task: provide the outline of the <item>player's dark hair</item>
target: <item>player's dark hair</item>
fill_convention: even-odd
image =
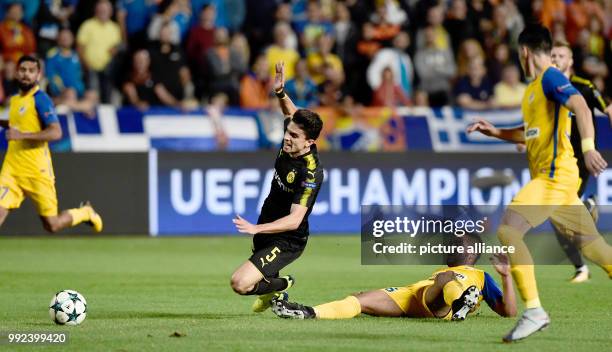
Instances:
[[[552,37],[550,32],[547,28],[540,24],[531,24],[526,26],[524,30],[520,34],[518,38],[518,44],[521,46],[525,46],[531,50],[537,52],[550,53],[552,46]]]
[[[479,235],[472,233],[467,233],[462,236],[457,236],[453,234],[448,236],[445,242],[445,246],[464,246],[464,253],[454,253],[446,255],[446,263],[449,267],[453,267],[463,265],[474,265],[478,260],[481,254],[473,253],[468,253],[467,248],[476,244],[483,242]]]
[[[323,123],[319,115],[312,111],[305,109],[298,109],[292,117],[292,121],[300,127],[304,131],[307,138],[315,140],[318,138],[320,133],[322,129]]]
[[[17,67],[19,67],[22,63],[27,62],[32,62],[36,63],[37,68],[40,72],[41,68],[41,65],[39,59],[31,55],[24,55],[20,57],[17,63]]]

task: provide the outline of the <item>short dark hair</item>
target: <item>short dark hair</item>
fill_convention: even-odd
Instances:
[[[531,50],[535,52],[539,52],[550,53],[552,46],[552,37],[550,32],[547,28],[540,24],[530,24],[521,32],[518,38],[518,44],[521,46],[525,46]]]
[[[34,56],[30,55],[24,55],[20,57],[17,63],[17,67],[19,67],[22,63],[27,62],[32,62],[36,63],[37,68],[40,72],[41,68],[41,65],[39,59]]]
[[[315,140],[318,138],[320,133],[322,129],[323,123],[319,115],[312,111],[305,109],[298,109],[292,117],[292,121],[300,127],[304,131],[307,138]]]
[[[449,267],[453,267],[463,265],[474,265],[480,257],[480,254],[468,251],[467,247],[483,242],[479,235],[473,232],[467,233],[462,236],[458,236],[454,234],[445,235],[445,246],[461,246],[465,248],[463,253],[454,252],[446,255],[446,263]]]

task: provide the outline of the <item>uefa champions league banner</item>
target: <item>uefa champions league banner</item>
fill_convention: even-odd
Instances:
[[[311,233],[327,234],[334,233],[359,233],[361,229],[361,205],[400,205],[404,206],[425,205],[485,205],[494,212],[500,213],[525,183],[530,179],[525,155],[516,153],[488,154],[414,152],[410,153],[321,153],[320,159],[325,171],[325,179],[309,221]],[[274,176],[273,165],[276,151],[268,150],[255,153],[176,153],[150,151],[149,156],[149,213],[150,233],[155,236],[208,234],[213,235],[238,234],[231,220],[237,213],[255,223]],[[598,225],[601,231],[612,231],[612,220],[609,213],[612,203],[612,168],[590,181],[586,194],[597,194],[602,208]],[[506,186],[475,187],[477,179],[482,180],[497,171],[501,171],[507,181]],[[612,153],[607,153],[603,156],[612,162]]]

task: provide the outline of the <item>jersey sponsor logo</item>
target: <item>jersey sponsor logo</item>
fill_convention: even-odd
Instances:
[[[558,86],[556,89],[557,91],[561,93],[562,92],[567,89],[568,89],[572,87],[571,83],[568,83],[561,86]]]
[[[316,188],[316,183],[312,182],[305,182],[305,181],[301,183],[302,187],[314,189]]]
[[[534,127],[536,128],[530,128],[525,131],[525,139],[527,140],[539,137],[540,131],[538,127]]]
[[[529,104],[533,103],[533,102],[535,98],[534,92],[533,94],[532,92],[528,98],[528,102]]]
[[[393,292],[398,290],[400,288],[396,287],[391,287],[383,289],[388,292]]]
[[[23,115],[24,114],[26,109],[25,106],[21,106],[18,111],[20,115]]]
[[[464,280],[466,279],[466,276],[462,275],[464,274],[458,273],[455,272],[455,276],[457,279]]]
[[[286,186],[282,181],[281,177],[275,171],[274,178],[277,182],[278,185],[283,191],[288,192],[294,192],[294,191]]]
[[[295,180],[295,171],[293,170],[287,174],[286,179],[288,183],[293,183]]]

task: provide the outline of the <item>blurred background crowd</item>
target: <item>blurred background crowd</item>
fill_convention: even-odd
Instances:
[[[517,38],[525,23],[539,21],[551,29],[554,39],[568,41],[573,50],[575,73],[590,80],[607,96],[612,95],[612,0],[240,0],[0,0],[0,104],[6,105],[9,96],[16,92],[15,63],[22,54],[36,54],[44,61],[44,79],[42,85],[60,107],[92,114],[97,104],[130,105],[144,110],[151,106],[166,106],[185,110],[219,99],[230,105],[247,109],[268,109],[277,102],[270,94],[275,62],[284,61],[287,75],[286,91],[299,107],[365,106],[433,106],[454,105],[472,109],[511,108],[519,106],[525,85],[517,59]]]

